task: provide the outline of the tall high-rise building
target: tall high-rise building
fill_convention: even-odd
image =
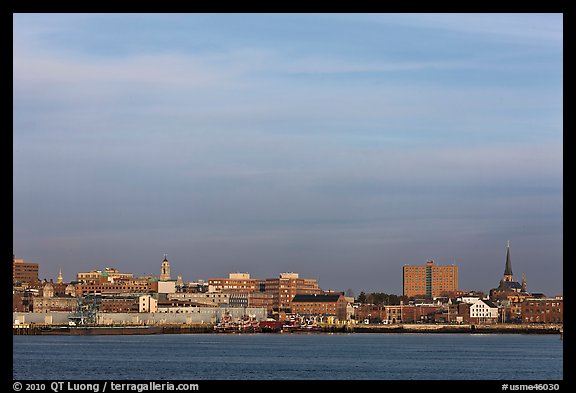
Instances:
[[[434,261],[427,261],[424,266],[403,265],[403,295],[409,297],[418,297],[433,298],[445,295],[444,294],[458,290],[458,266],[454,265],[450,265],[440,266],[434,265]]]
[[[39,278],[38,276],[39,268],[39,264],[35,263],[28,263],[21,259],[15,259],[13,254],[13,285],[17,283],[30,283],[34,284],[38,282]]]

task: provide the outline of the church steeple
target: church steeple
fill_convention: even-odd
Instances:
[[[522,275],[522,292],[526,292],[527,283],[526,279],[526,275],[524,272]]]
[[[504,276],[504,281],[513,281],[513,275],[511,266],[510,249],[510,242],[508,239],[507,246],[506,263],[505,267]]]

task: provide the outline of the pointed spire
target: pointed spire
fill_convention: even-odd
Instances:
[[[527,282],[526,278],[526,274],[524,273],[522,273],[522,291],[525,292],[526,292]]]
[[[513,275],[511,266],[510,249],[510,242],[508,239],[507,245],[506,264],[505,266],[504,277],[506,281],[512,281],[512,279]]]

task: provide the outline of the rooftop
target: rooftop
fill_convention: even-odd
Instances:
[[[292,302],[301,303],[329,302],[336,302],[340,298],[341,294],[296,294],[292,300]]]

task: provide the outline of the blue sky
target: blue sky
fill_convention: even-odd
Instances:
[[[562,14],[14,14],[13,32],[14,250],[16,257],[41,264],[41,277],[55,278],[61,268],[67,281],[77,272],[110,266],[138,274],[157,274],[165,252],[172,263],[172,272],[187,281],[227,276],[230,271],[248,272],[259,278],[273,277],[284,271],[298,271],[302,277],[317,278],[324,289],[401,293],[403,264],[424,264],[427,259],[460,266],[460,289],[490,290],[503,275],[507,239],[511,242],[512,268],[518,281],[525,271],[529,290],[553,295],[562,292],[563,231]]]

